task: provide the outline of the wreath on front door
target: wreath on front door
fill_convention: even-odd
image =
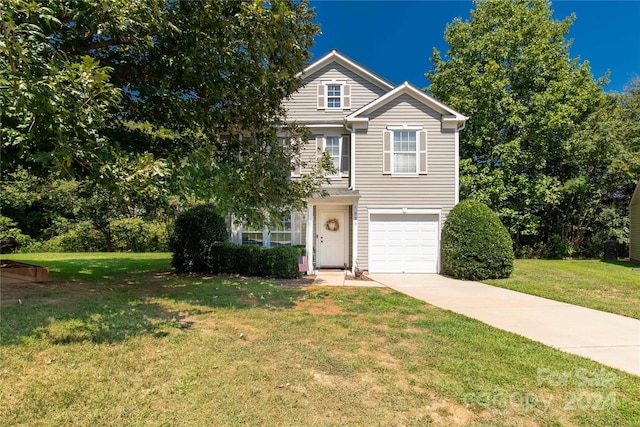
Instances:
[[[340,225],[338,219],[334,218],[333,219],[329,219],[325,224],[325,228],[330,231],[338,231],[340,227]]]

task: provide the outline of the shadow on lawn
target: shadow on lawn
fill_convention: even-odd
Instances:
[[[619,260],[615,261],[605,260],[601,260],[603,263],[615,265],[631,269],[639,269],[640,267],[640,263],[638,262],[627,260]]]
[[[125,279],[81,283],[61,282],[27,285],[3,285],[1,290],[0,333],[0,345],[16,344],[24,340],[45,340],[53,344],[64,344],[84,342],[105,343],[120,342],[134,336],[146,334],[158,337],[166,336],[174,329],[189,329],[190,323],[184,319],[190,316],[212,312],[221,309],[281,309],[293,307],[304,291],[299,288],[284,286],[265,281],[244,280],[240,278],[194,277],[176,276],[170,273],[160,274],[135,274]]]
[[[64,259],[43,261],[41,264],[50,268],[52,277],[73,282],[98,281],[115,278],[124,275],[140,275],[149,274],[167,268],[169,261],[162,257],[137,259],[129,257],[105,258],[96,257],[96,258],[83,257],[76,259]]]

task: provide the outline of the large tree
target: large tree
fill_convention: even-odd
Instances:
[[[460,144],[462,196],[478,199],[496,210],[516,241],[517,245],[549,240],[560,229],[547,226],[555,211],[561,205],[563,184],[575,177],[577,169],[567,163],[570,157],[577,155],[572,138],[586,120],[606,103],[601,83],[594,80],[588,63],[571,58],[569,52],[570,42],[565,40],[574,16],[558,21],[553,18],[550,1],[543,0],[483,1],[478,0],[468,21],[456,19],[446,27],[445,36],[449,49],[444,57],[434,48],[431,69],[426,75],[430,82],[428,89],[437,97],[470,117]]]
[[[603,241],[615,236],[625,249],[628,242],[629,222],[629,204],[637,182],[640,177],[640,80],[636,79],[623,93],[607,93],[605,102],[589,117],[583,122],[567,142],[568,152],[565,164],[567,178],[563,182],[560,188],[560,199],[550,212],[549,219],[542,228],[557,233],[574,248],[580,248],[584,254],[595,255],[602,249]],[[624,249],[620,255],[628,253]]]
[[[296,74],[305,66],[317,27],[312,23],[313,13],[304,0],[245,1],[225,0],[178,1],[172,0],[53,0],[49,1],[5,0],[0,3],[0,116],[3,172],[23,167],[38,175],[62,174],[90,182],[116,198],[123,196],[122,187],[142,176],[147,181],[150,174],[183,194],[214,199],[222,209],[256,221],[295,206],[318,187],[320,174],[310,175],[299,181],[290,181],[289,172],[299,160],[300,143],[286,144],[277,141],[278,132],[297,140],[304,137],[304,128],[284,125],[282,102],[302,84]]]

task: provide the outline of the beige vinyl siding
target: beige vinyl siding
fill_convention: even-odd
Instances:
[[[358,132],[356,136],[356,188],[361,196],[358,205],[358,265],[364,269],[368,269],[368,208],[419,208],[442,209],[440,228],[448,213],[455,203],[455,130],[442,130],[440,114],[409,95],[404,94],[381,107],[369,116],[369,124],[366,133]],[[403,125],[422,126],[422,130],[427,132],[427,174],[414,176],[395,176],[383,174],[383,133],[389,125]]]
[[[630,205],[630,259],[640,262],[640,183],[639,181]]]
[[[343,66],[334,62],[303,78],[303,85],[290,99],[285,100],[283,104],[288,112],[287,121],[297,121],[303,123],[319,123],[342,122],[343,118],[386,93],[385,89],[381,88]],[[332,80],[345,81],[350,87],[350,109],[340,110],[328,110],[318,109],[317,100],[317,86],[324,80]]]

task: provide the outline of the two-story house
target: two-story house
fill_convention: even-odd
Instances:
[[[285,104],[288,114],[287,119],[308,126],[313,134],[302,153],[303,160],[313,160],[323,151],[328,151],[338,171],[326,188],[328,196],[309,199],[307,211],[296,213],[277,230],[237,230],[234,238],[240,243],[255,243],[267,246],[281,244],[305,244],[309,262],[308,273],[324,268],[352,268],[356,266],[373,273],[439,273],[441,229],[448,213],[458,201],[459,190],[458,159],[459,134],[467,118],[407,82],[397,86],[334,50],[307,67],[301,74],[304,84]]]

